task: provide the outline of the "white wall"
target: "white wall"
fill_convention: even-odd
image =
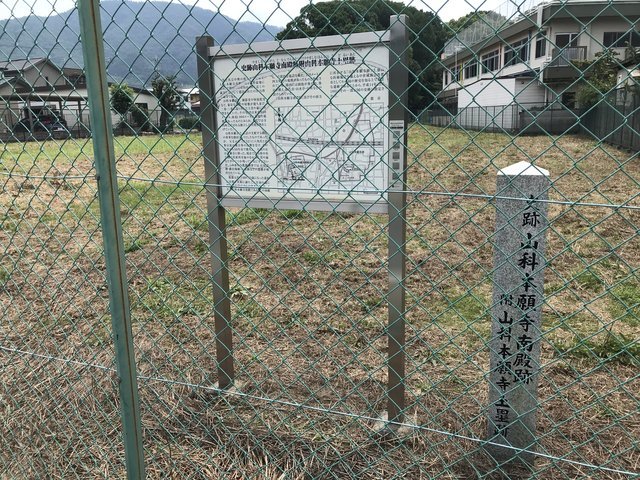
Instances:
[[[604,19],[591,27],[591,37],[585,39],[585,44],[587,44],[589,48],[589,58],[595,58],[595,53],[602,51],[603,49],[602,45],[605,32],[625,32],[631,28],[632,24],[622,18],[616,17],[605,18]],[[618,59],[624,59],[624,52],[625,48],[618,48],[613,49],[619,53]],[[640,29],[640,25],[636,24],[636,30]],[[638,8],[640,12],[640,4]]]
[[[512,103],[515,92],[515,85],[516,79],[501,79],[481,80],[460,90],[458,94],[458,108],[474,107],[481,106],[492,106],[507,105]]]
[[[597,21],[587,18],[578,19],[579,21],[568,19],[558,20],[550,22],[547,35],[551,41],[548,44],[547,54],[551,55],[555,46],[555,40],[556,34],[561,33],[580,32],[584,26],[584,32],[579,35],[577,42],[579,46],[587,47],[587,58],[591,59],[595,58],[595,54],[602,51],[604,32],[627,31],[632,27],[632,23],[620,17],[600,17]],[[624,48],[616,49],[619,53],[623,54]]]
[[[23,71],[24,80],[30,85],[34,87],[44,87],[52,85],[61,86],[66,84],[65,78],[61,72],[49,64],[45,62],[28,68]]]
[[[545,102],[545,87],[541,85],[537,79],[515,79],[515,92],[514,101],[519,104],[540,104]],[[547,100],[551,97],[548,93]]]

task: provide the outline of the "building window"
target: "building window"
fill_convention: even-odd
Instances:
[[[622,48],[626,47],[630,45],[634,47],[640,47],[640,32],[634,31],[629,31],[625,32],[604,32],[603,39],[603,46],[606,48]]]
[[[467,79],[477,77],[478,73],[478,64],[476,60],[471,60],[465,64],[464,71],[464,78]]]
[[[504,65],[505,67],[513,65],[520,63],[524,63],[528,62],[529,58],[529,39],[527,38],[506,46],[504,54]]]
[[[578,33],[558,33],[555,38],[555,43],[557,48],[573,47],[577,47]]]
[[[499,65],[500,59],[499,50],[495,50],[486,54],[481,57],[482,69],[483,73],[495,71],[499,69]]]
[[[459,65],[457,65],[453,67],[451,71],[452,81],[455,82],[459,82],[460,80],[460,73],[461,69]]]
[[[535,58],[538,58],[546,56],[546,30],[537,34],[535,44]]]
[[[70,83],[75,87],[79,87],[86,86],[86,77],[83,75],[71,75],[69,78]]]

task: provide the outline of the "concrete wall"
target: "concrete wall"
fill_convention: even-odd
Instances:
[[[519,104],[525,105],[530,104],[538,104],[543,103],[547,100],[550,100],[548,91],[545,99],[545,90],[550,90],[544,86],[536,79],[515,79],[515,93],[513,101]]]
[[[507,105],[512,103],[516,91],[515,89],[516,79],[499,79],[481,80],[459,91],[458,100],[458,109],[469,107],[488,106]]]

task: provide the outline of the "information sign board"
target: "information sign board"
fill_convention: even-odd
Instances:
[[[392,429],[403,422],[405,403],[405,343],[406,213],[408,44],[405,15],[393,15],[387,31],[216,47],[211,36],[200,37],[196,44],[201,105],[202,132],[213,283],[218,387],[225,391],[233,386],[235,377],[226,231],[227,226],[226,207],[247,207],[385,213],[389,215],[389,270],[387,422]]]
[[[213,47],[210,52],[216,110],[216,138],[221,201],[224,206],[253,206],[287,208],[386,211],[388,180],[392,163],[390,150],[394,137],[389,124],[389,82],[390,56],[388,32],[369,32],[344,36],[320,37],[314,43],[309,39],[259,43],[248,46]],[[404,168],[396,157],[395,166]]]

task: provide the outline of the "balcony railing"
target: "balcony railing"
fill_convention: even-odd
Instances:
[[[554,49],[552,59],[548,66],[552,67],[563,67],[571,65],[574,61],[583,61],[587,59],[587,46],[578,46],[576,47],[567,47],[560,49]]]

